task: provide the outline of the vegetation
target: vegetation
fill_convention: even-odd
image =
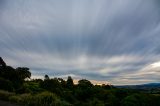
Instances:
[[[29,72],[29,68],[23,67],[19,67],[15,69],[13,67],[9,66],[6,65],[6,64],[1,57],[0,60],[0,99],[26,106],[160,106],[160,94],[158,93],[155,94],[137,90],[120,88],[117,88],[111,85],[94,85],[88,80],[84,79],[78,80],[78,84],[74,84],[71,76],[70,75],[66,81],[64,79],[60,78],[51,78],[47,75],[44,76],[44,80],[40,79],[31,79],[29,78],[31,77],[31,73]],[[30,79],[29,81],[25,79]]]

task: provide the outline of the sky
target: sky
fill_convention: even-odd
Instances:
[[[86,79],[100,83],[109,83],[117,85],[130,84],[139,84],[156,82],[160,82],[160,8],[160,4],[159,0],[0,0],[0,56],[5,60],[8,65],[15,67],[28,67],[32,73],[32,78],[42,78],[46,73],[51,77],[56,77],[67,78],[67,76],[71,76],[75,79]]]

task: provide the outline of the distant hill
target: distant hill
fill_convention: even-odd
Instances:
[[[148,84],[135,85],[126,85],[116,86],[114,87],[121,88],[125,88],[138,89],[147,89],[160,88],[160,83],[146,83]]]
[[[160,88],[160,83],[147,83],[149,84],[144,84],[138,86],[143,87],[156,88]]]
[[[146,83],[148,84],[134,85],[128,85],[116,86],[114,87],[120,88],[133,89],[145,91],[151,93],[160,93],[160,83]]]

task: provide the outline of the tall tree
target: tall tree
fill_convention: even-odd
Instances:
[[[44,78],[45,80],[49,80],[49,76],[47,75],[45,75]]]
[[[67,88],[73,88],[74,85],[73,80],[71,76],[68,76],[68,78],[66,84]]]

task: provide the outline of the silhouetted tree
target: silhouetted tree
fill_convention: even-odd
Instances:
[[[64,79],[60,78],[58,78],[58,80],[61,84],[61,85],[64,89],[66,86],[66,81]]]
[[[73,88],[74,85],[73,80],[71,76],[68,76],[68,78],[66,84],[67,88]]]
[[[6,67],[6,64],[0,56],[0,66],[4,68]]]
[[[45,75],[44,78],[45,80],[49,80],[49,76],[47,75]]]
[[[78,86],[82,88],[86,88],[94,86],[93,85],[91,82],[85,79],[80,80],[78,82]]]
[[[40,85],[42,88],[55,93],[59,93],[60,94],[62,88],[60,83],[57,78],[53,78],[55,79],[50,79],[44,80],[44,81],[40,83]]]
[[[110,85],[102,84],[102,88],[109,89],[110,89],[114,86]]]
[[[21,80],[25,80],[26,78],[30,78],[31,76],[31,71],[30,73],[29,68],[25,67],[18,67],[17,69],[16,67],[16,72]]]
[[[9,66],[6,65],[6,64],[0,56],[0,77],[3,79],[8,81],[5,82],[11,82],[14,88],[17,89],[21,88],[23,86],[23,82],[24,82],[26,78],[30,78],[31,77],[31,73],[29,72],[29,68],[25,67],[19,67],[15,69],[13,67]]]

